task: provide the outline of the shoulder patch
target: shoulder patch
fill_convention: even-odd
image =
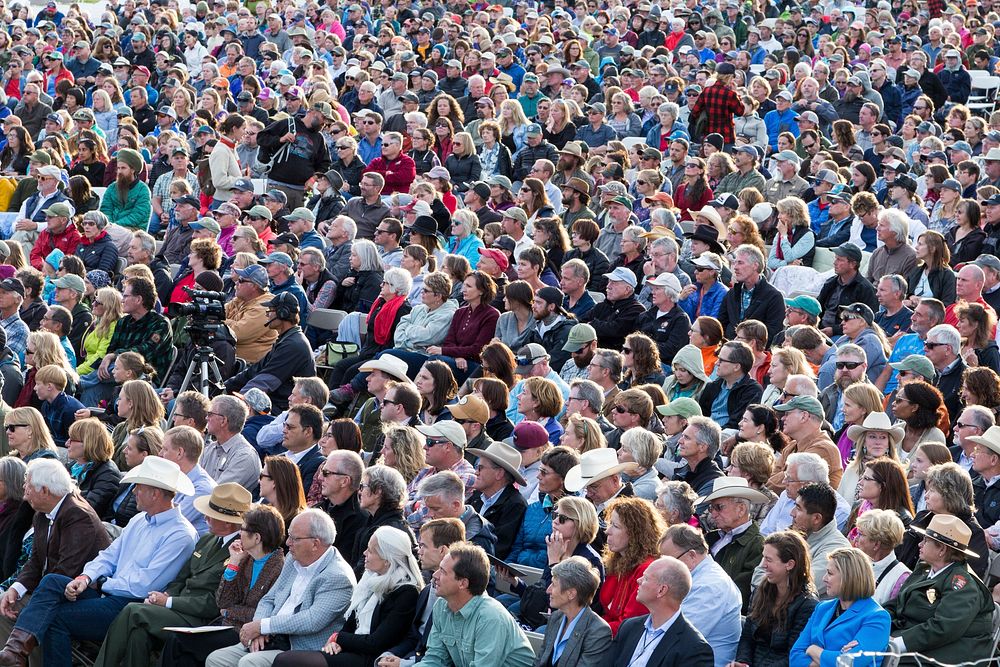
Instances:
[[[962,575],[955,575],[952,579],[951,585],[953,590],[960,590],[966,586],[968,582],[966,577]]]
[[[160,334],[156,333],[155,333],[151,335],[151,339],[153,342],[158,344],[160,342],[161,338]]]

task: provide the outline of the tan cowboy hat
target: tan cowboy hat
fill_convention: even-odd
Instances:
[[[128,471],[122,479],[122,483],[142,484],[186,495],[194,495],[195,491],[193,484],[186,474],[182,472],[177,464],[161,457],[151,455],[146,457],[140,465]]]
[[[623,472],[631,474],[638,472],[639,466],[635,463],[618,463],[616,450],[608,448],[599,448],[584,453],[580,458],[580,463],[569,470],[564,479],[564,487],[572,493],[576,493],[592,483]]]
[[[221,521],[234,524],[241,523],[243,514],[250,509],[252,502],[252,494],[239,484],[230,482],[217,485],[210,495],[197,497],[193,502],[194,507],[205,516]]]
[[[717,228],[722,225],[722,219],[717,209],[709,205],[707,205],[700,210],[694,213],[694,217],[701,216],[708,220]]]
[[[494,442],[485,450],[474,448],[467,449],[468,453],[487,459],[499,466],[512,475],[517,484],[524,486],[528,483],[519,471],[522,460],[521,454],[516,449],[502,442]]]
[[[376,370],[383,372],[390,376],[403,382],[409,383],[410,381],[407,375],[407,364],[402,360],[392,355],[386,354],[378,358],[367,361],[360,366],[358,370],[362,372],[370,372]]]
[[[888,434],[893,447],[898,447],[905,435],[905,428],[901,425],[895,425],[891,423],[888,415],[884,412],[872,412],[865,419],[862,425],[853,425],[849,427],[847,433],[848,437],[851,441],[860,445],[862,443],[865,436],[869,431],[878,432],[884,432]]]
[[[909,527],[915,532],[921,534],[964,554],[970,557],[979,558],[979,554],[968,549],[972,534],[971,530],[961,519],[949,514],[935,514],[932,518],[926,529],[914,526]]]
[[[969,441],[987,448],[995,454],[1000,455],[1000,426],[992,426],[980,436],[971,436],[966,439]]]
[[[742,498],[755,503],[763,503],[768,501],[767,496],[761,492],[749,487],[749,483],[745,478],[725,476],[714,479],[712,492],[708,496],[697,499],[696,503],[700,504],[723,498]]]

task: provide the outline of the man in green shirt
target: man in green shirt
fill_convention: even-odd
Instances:
[[[440,564],[433,577],[438,598],[433,609],[433,623],[426,652],[421,662],[421,667],[526,667],[534,663],[534,654],[526,637],[509,612],[498,602],[485,594],[489,578],[490,567],[486,552],[480,547],[466,543],[453,546]]]

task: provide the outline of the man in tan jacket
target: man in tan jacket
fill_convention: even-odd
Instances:
[[[238,279],[235,292],[236,298],[226,304],[226,323],[232,331],[236,339],[236,355],[250,363],[258,361],[270,350],[277,337],[277,332],[267,326],[268,320],[264,304],[272,297],[268,290],[269,281],[266,270],[262,266],[254,264],[242,269],[234,269]]]
[[[843,472],[839,450],[822,428],[824,420],[824,410],[819,400],[811,396],[797,396],[787,402],[773,407],[782,419],[783,431],[794,441],[782,451],[781,460],[786,463],[790,454],[800,452],[811,452],[817,454],[829,464],[830,485],[835,489],[839,485]],[[767,485],[777,494],[785,489],[785,466],[771,477]]]

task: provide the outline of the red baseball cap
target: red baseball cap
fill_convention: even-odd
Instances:
[[[506,271],[509,266],[509,261],[505,253],[500,250],[492,248],[484,248],[479,249],[480,255],[489,257],[494,260],[502,271]]]
[[[141,65],[133,67],[132,72],[139,72],[144,74],[148,77],[152,76],[151,75],[150,70],[146,67]]]

